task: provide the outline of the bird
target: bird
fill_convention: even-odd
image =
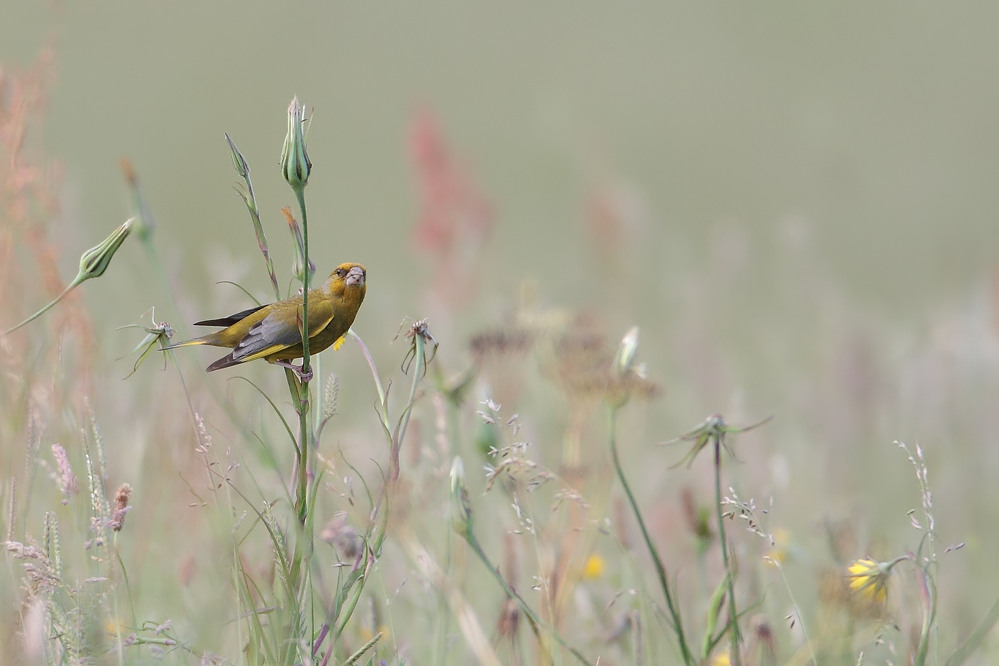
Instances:
[[[303,382],[311,378],[311,371],[303,375],[301,366],[293,364],[292,360],[303,356],[301,328],[303,299],[300,295],[269,304],[250,308],[225,317],[194,322],[200,326],[221,326],[222,330],[164,347],[164,350],[200,345],[230,348],[232,352],[207,366],[207,373],[261,358],[271,363],[292,369]],[[309,355],[318,353],[333,345],[345,335],[353,323],[366,292],[366,268],[359,263],[341,263],[322,286],[309,291],[308,303]]]

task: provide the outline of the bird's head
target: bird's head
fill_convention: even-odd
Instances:
[[[366,289],[366,270],[363,265],[356,263],[342,263],[331,274],[325,286],[328,291],[335,297],[349,297],[357,300],[358,306],[363,299]]]

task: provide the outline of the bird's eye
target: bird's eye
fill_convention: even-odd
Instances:
[[[338,277],[342,277],[344,272],[343,269],[337,268],[339,269],[336,269],[335,273]]]

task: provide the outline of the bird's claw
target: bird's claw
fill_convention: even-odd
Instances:
[[[314,376],[314,372],[311,367],[307,373],[302,372],[302,366],[296,365],[289,361],[280,360],[275,362],[276,364],[291,370],[293,371],[302,383],[311,381]]]

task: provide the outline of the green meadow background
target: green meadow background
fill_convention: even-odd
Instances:
[[[485,545],[497,564],[518,548],[504,543],[519,525],[508,498],[484,485],[479,402],[492,397],[519,420],[530,458],[558,473],[575,446],[591,528],[572,566],[599,554],[603,569],[581,577],[562,628],[567,640],[603,664],[634,663],[638,657],[612,635],[630,589],[656,596],[651,571],[607,468],[606,423],[598,403],[579,402],[555,378],[542,349],[481,362],[469,344],[476,334],[513,331],[527,320],[595,335],[608,355],[632,325],[642,331],[638,356],[659,392],[624,408],[621,436],[623,462],[695,628],[718,579],[717,552],[699,560],[683,499],[708,508],[714,496],[708,457],[672,470],[682,446],[658,447],[718,412],[735,425],[774,420],[732,442],[739,461],[725,461],[725,484],[767,510],[762,530],[779,536],[784,576],[763,562],[769,545],[734,520],[728,530],[740,563],[740,602],[777,637],[777,663],[800,663],[801,625],[819,635],[830,603],[824,581],[854,558],[892,559],[920,546],[907,512],[920,507],[919,485],[898,439],[925,453],[940,552],[934,663],[945,663],[999,597],[996,527],[999,408],[999,77],[999,6],[971,3],[465,3],[12,2],[0,21],[0,66],[7,80],[44,62],[45,103],[26,119],[25,154],[41,169],[56,205],[40,209],[62,284],[74,277],[79,255],[134,213],[119,161],[131,160],[155,218],[156,260],[129,238],[103,278],[85,283],[72,303],[93,344],[60,332],[59,309],[6,339],[2,475],[9,539],[40,538],[44,511],[58,514],[71,575],[87,578],[87,492],[79,432],[94,414],[107,450],[110,493],[123,481],[133,485],[132,508],[116,543],[137,617],[171,625],[191,651],[162,656],[183,664],[209,652],[237,664],[241,655],[229,575],[233,545],[218,516],[245,513],[241,499],[212,503],[178,373],[152,355],[129,379],[142,331],[118,327],[168,320],[180,339],[196,334],[190,322],[247,308],[247,296],[220,280],[237,281],[262,301],[272,296],[223,137],[228,132],[248,160],[282,288],[288,288],[293,244],[279,209],[295,201],[278,168],[288,103],[296,94],[310,112],[310,247],[321,278],[344,260],[366,264],[369,291],[353,329],[368,343],[381,375],[402,387],[405,341],[393,341],[404,318],[426,318],[439,345],[403,454],[416,493],[404,526],[391,530],[359,623],[391,627],[376,654],[388,663],[434,663],[426,636],[426,583],[395,537],[400,532],[447,535],[446,472],[454,455],[463,455]],[[251,378],[288,410],[281,372],[263,364],[205,375],[215,352],[185,348],[176,354],[194,404],[241,488],[259,503],[280,497],[281,483],[240,428],[247,426],[292,456],[270,407],[236,375]],[[347,459],[377,489],[387,452],[374,411],[375,387],[356,343],[320,357],[340,383],[339,407],[319,451],[341,465],[324,487],[322,523],[341,509],[361,521],[365,512],[349,501]],[[488,231],[466,233],[449,255],[419,245],[420,224],[427,212],[413,135],[431,118],[465,183],[483,202]],[[919,617],[915,578],[899,567],[884,615],[859,620],[839,664],[890,658],[870,644],[885,635],[903,664]],[[7,284],[0,322],[7,329],[53,297],[22,237],[11,231],[17,290]],[[19,648],[22,563],[12,558],[0,594],[4,654],[34,664]],[[472,560],[460,581],[487,633],[495,626],[504,595]],[[434,387],[475,369],[458,426],[442,438]],[[65,504],[48,471],[54,442],[67,448],[84,490]],[[518,564],[521,591],[543,572],[544,547],[527,546]],[[996,639],[985,637],[966,663],[996,663]],[[447,663],[471,663],[455,629]],[[669,663],[675,654],[664,641],[645,663]],[[266,570],[267,539],[246,546]],[[143,646],[124,653],[137,664],[153,657]],[[789,588],[804,617],[791,628]],[[538,498],[538,520],[554,515]]]

